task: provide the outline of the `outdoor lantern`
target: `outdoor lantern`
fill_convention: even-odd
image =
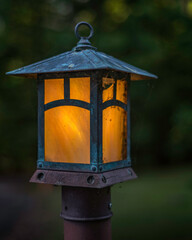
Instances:
[[[29,78],[33,78],[37,79],[38,89],[38,151],[37,170],[34,174],[31,180],[32,182],[47,183],[58,185],[77,186],[100,188],[137,177],[131,167],[130,148],[130,81],[156,78],[156,76],[96,50],[91,44],[89,40],[93,34],[93,29],[87,22],[80,22],[75,29],[75,33],[79,41],[77,45],[73,50],[10,72],[7,74]],[[90,29],[90,35],[87,37],[81,37],[78,31],[79,25],[87,25]]]
[[[61,216],[64,220],[64,240],[111,240],[111,202],[110,185],[136,178],[136,175],[131,167],[130,148],[130,81],[156,78],[156,76],[96,50],[89,41],[93,34],[93,29],[87,22],[80,22],[75,29],[75,33],[79,41],[76,47],[71,51],[59,55],[10,72],[7,74],[37,79],[38,89],[38,153],[37,168],[30,181],[38,183],[44,183],[62,186],[62,207]],[[89,27],[91,34],[87,37],[80,37],[78,29],[81,24]]]

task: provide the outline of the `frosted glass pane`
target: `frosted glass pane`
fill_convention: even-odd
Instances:
[[[102,84],[103,90],[103,102],[113,99],[113,95],[114,85],[115,82],[114,79],[110,78],[103,78]]]
[[[75,99],[84,101],[90,103],[90,78],[88,77],[84,77],[86,78],[70,78],[70,99]]]
[[[46,103],[61,99],[64,99],[64,79],[45,79],[44,82],[44,101],[45,105]]]
[[[56,162],[75,163],[79,163],[90,164],[90,111],[85,109],[73,106],[59,106],[45,111],[45,152],[45,161]]]
[[[127,155],[127,143],[126,145],[127,139],[127,114],[125,110],[119,107],[115,106],[111,106],[103,110],[103,162],[106,163],[113,162],[126,159]]]
[[[117,86],[116,99],[126,104],[127,104],[127,81],[123,80],[117,80]]]

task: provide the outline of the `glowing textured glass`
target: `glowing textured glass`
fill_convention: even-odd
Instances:
[[[116,91],[117,89],[116,95],[116,99],[126,104],[127,104],[127,81],[123,80],[117,80],[117,84]]]
[[[88,77],[84,77],[86,78],[70,78],[70,99],[74,99],[84,101],[90,103],[90,78]]]
[[[106,163],[118,161],[126,159],[127,155],[127,149],[126,145],[127,139],[127,114],[125,110],[119,107],[115,106],[111,106],[103,110],[103,162]]]
[[[90,111],[79,107],[71,106],[58,106],[60,107],[53,108],[46,111],[44,116],[45,118],[45,161],[56,162],[71,163],[75,163],[90,164]]]
[[[103,78],[102,84],[103,90],[103,102],[113,99],[114,83],[115,83],[114,79],[110,78]]]
[[[44,84],[44,102],[45,104],[49,102],[56,101],[54,100],[59,100],[64,98],[64,79],[45,79]]]

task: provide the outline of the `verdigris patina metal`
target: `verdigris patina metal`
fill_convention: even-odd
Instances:
[[[93,29],[91,25],[85,22],[81,22],[76,26],[75,31],[76,35],[80,40],[75,48],[71,51],[66,52],[61,54],[44,60],[24,67],[18,69],[7,73],[7,74],[12,75],[21,75],[24,77],[37,78],[37,74],[48,73],[53,73],[72,72],[77,71],[98,70],[102,69],[118,71],[126,73],[130,73],[130,80],[139,80],[146,79],[157,78],[157,76],[146,71],[129,64],[106,54],[101,52],[97,51],[95,47],[91,46],[89,39],[93,36]],[[78,31],[78,27],[83,24],[90,26],[91,32],[88,37],[80,37]]]
[[[157,78],[156,76],[103,53],[97,51],[91,44],[89,40],[93,34],[93,30],[92,26],[85,22],[80,22],[75,28],[75,33],[79,41],[77,45],[73,50],[13,71],[6,74],[37,79],[38,85],[38,155],[37,168],[30,181],[31,182],[57,185],[62,187],[62,206],[61,217],[64,218],[64,236],[65,240],[82,240],[86,239],[99,240],[111,240],[111,223],[110,219],[112,215],[111,209],[112,205],[111,200],[110,186],[122,182],[136,178],[136,175],[131,167],[130,148],[130,81],[135,80],[150,79]],[[72,162],[70,156],[65,157],[66,151],[62,156],[63,162],[59,161],[57,155],[51,159],[45,157],[45,132],[49,131],[52,126],[55,131],[58,120],[49,126],[49,128],[45,128],[45,114],[62,106],[62,112],[67,105],[67,112],[63,115],[68,116],[70,109],[75,108],[89,112],[87,125],[90,125],[88,144],[90,144],[90,155],[86,164],[76,162],[76,154]],[[71,79],[75,78],[78,79],[78,89],[76,93],[79,91],[79,78],[84,78],[89,78],[90,95],[87,102],[71,96]],[[114,112],[108,112],[108,130],[105,138],[106,142],[110,141],[110,133],[116,128],[115,136],[114,139],[119,141],[113,141],[108,149],[110,153],[107,162],[104,156],[103,143],[105,126],[102,124],[105,122],[104,113],[108,109],[118,110]],[[62,97],[56,98],[46,102],[46,80],[52,83],[50,91],[52,95],[54,85],[59,79],[63,81],[59,88],[62,93]],[[91,34],[87,37],[81,37],[78,31],[79,25],[85,25],[89,27]],[[71,130],[66,139],[72,146],[77,140],[77,135],[81,135],[83,131],[79,131],[70,142]],[[106,89],[112,89],[110,97],[104,100],[103,94]],[[65,122],[62,115],[60,122],[67,125],[68,129],[72,125],[70,121]],[[118,142],[115,154],[119,157],[112,160],[114,145]],[[56,144],[62,143],[63,138],[59,138],[56,133]],[[117,122],[115,119],[119,112],[123,113]],[[62,128],[61,135],[63,136],[66,132],[66,128]],[[119,90],[118,80],[123,89]],[[75,149],[71,146],[67,145],[73,152]],[[110,126],[112,119],[115,124]],[[71,120],[77,116],[73,114]],[[84,116],[83,116],[83,124],[85,127]],[[120,93],[122,98],[116,96]],[[79,130],[76,123],[74,127]],[[66,145],[61,145],[64,150]],[[55,117],[53,113],[51,120]],[[52,141],[49,146],[52,148]],[[86,144],[82,143],[81,148]],[[116,134],[121,131],[121,135]],[[117,128],[119,126],[124,126],[121,128]],[[80,153],[79,160],[82,157]]]
[[[90,44],[90,39],[93,35],[93,29],[91,25],[85,22],[81,22],[75,26],[75,33],[79,41],[76,46],[70,51],[18,69],[7,73],[10,75],[20,76],[30,78],[34,78],[38,80],[38,155],[37,168],[39,169],[33,176],[31,181],[41,183],[49,183],[59,185],[70,185],[69,181],[67,181],[63,174],[65,171],[80,173],[81,181],[76,178],[76,183],[73,182],[74,186],[98,188],[115,184],[115,183],[135,178],[136,176],[131,168],[130,145],[130,81],[135,80],[150,79],[157,78],[155,75],[131,65],[99,51]],[[47,110],[60,106],[75,106],[90,111],[90,164],[70,163],[45,161],[45,150],[44,141],[45,136],[44,127],[44,114]],[[103,162],[102,136],[103,116],[103,110],[112,106],[117,106],[125,110],[127,114],[127,157],[121,160],[107,163]],[[70,78],[90,77],[90,103],[75,99],[70,99]],[[48,103],[44,103],[44,79],[57,79],[62,78],[65,80],[64,99],[56,100]],[[102,93],[103,89],[102,82],[102,78],[110,78],[114,79],[113,99],[102,102]],[[127,103],[123,103],[116,98],[117,79],[123,79],[127,81]],[[89,27],[91,34],[87,37],[80,37],[78,30],[80,25],[85,25]],[[98,181],[94,181],[94,184],[90,184],[87,180],[90,176],[86,173],[102,174],[98,177]],[[110,174],[111,181],[101,182],[104,173],[110,171],[116,171]],[[75,175],[65,174],[70,178]],[[82,173],[86,174],[82,178]],[[53,172],[56,170],[60,172]]]

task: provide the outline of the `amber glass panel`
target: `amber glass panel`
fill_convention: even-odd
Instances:
[[[64,79],[45,79],[44,84],[44,101],[45,105],[46,103],[61,99],[64,99]]]
[[[103,162],[106,163],[113,162],[126,159],[127,155],[127,146],[126,142],[127,138],[127,114],[125,110],[119,107],[115,106],[111,106],[103,110]]]
[[[79,107],[71,106],[59,106],[45,111],[45,161],[55,162],[74,163],[90,164],[90,111]]]
[[[114,85],[115,82],[114,79],[110,78],[103,78],[102,86],[103,88],[103,102],[113,99],[113,95]]]
[[[70,99],[75,99],[84,101],[90,103],[90,78],[88,77],[84,77],[86,78],[70,78]]]
[[[116,99],[126,104],[127,104],[127,81],[123,80],[117,80],[117,86]]]

